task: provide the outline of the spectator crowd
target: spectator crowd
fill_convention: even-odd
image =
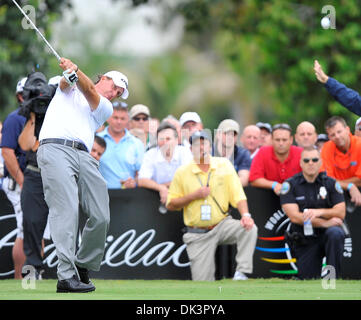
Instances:
[[[184,112],[178,119],[175,115],[169,115],[162,120],[152,116],[151,108],[143,104],[137,104],[129,108],[124,102],[113,101],[113,112],[106,125],[97,130],[90,154],[99,164],[99,170],[106,182],[108,189],[125,189],[143,187],[159,192],[160,208],[176,209],[183,208],[175,199],[180,199],[182,177],[187,176],[186,167],[194,171],[189,164],[196,159],[208,160],[212,170],[212,158],[224,158],[226,162],[216,162],[215,166],[221,165],[229,175],[228,160],[239,180],[236,184],[232,175],[230,185],[242,189],[247,186],[269,189],[278,196],[286,195],[291,189],[288,180],[307,171],[306,164],[317,163],[317,174],[322,171],[337,182],[336,191],[348,197],[354,206],[361,206],[361,194],[359,188],[361,184],[361,118],[354,124],[348,124],[342,117],[334,116],[327,120],[324,126],[325,132],[317,132],[314,124],[306,120],[300,122],[295,129],[286,123],[278,123],[274,124],[259,122],[248,124],[242,129],[239,123],[234,119],[223,119],[213,133],[204,127],[201,116],[193,111]],[[25,152],[21,149],[18,140],[26,121],[14,110],[0,126],[1,132],[0,174],[2,187],[16,210],[18,227],[22,231],[21,206],[16,202],[23,186],[23,171],[33,168],[26,165]],[[19,232],[13,255],[16,268],[16,277],[21,277],[21,266],[25,260],[23,249],[23,233]],[[251,273],[252,267],[249,262],[253,253],[254,248],[247,248],[247,269],[238,271],[238,279],[245,279],[244,271]],[[243,190],[241,194],[232,194],[229,198],[230,203],[237,207],[237,201],[246,201]],[[255,243],[256,229],[252,221],[244,220],[245,229],[252,230],[252,243]],[[22,89],[26,80],[22,79],[16,87],[16,98],[22,103]],[[209,151],[204,145],[195,148],[191,138],[210,142]],[[202,261],[194,261],[194,265],[200,264],[195,271],[196,279],[202,279]],[[208,211],[207,203],[202,205],[203,222],[207,220]],[[239,210],[242,216],[250,218],[247,207],[240,206]],[[220,194],[214,194],[224,202],[224,210],[228,209],[228,199],[223,199]],[[209,188],[206,175],[201,187]],[[172,186],[173,176],[177,176],[177,186]],[[343,220],[334,218],[335,225],[340,225]],[[241,265],[243,257],[237,256],[238,261]],[[191,206],[191,202],[187,202],[184,207]],[[213,270],[207,279],[212,279]],[[186,239],[190,245],[192,239]],[[290,215],[294,214],[291,206]],[[331,77],[328,82],[333,85]],[[180,175],[181,169],[184,176]]]

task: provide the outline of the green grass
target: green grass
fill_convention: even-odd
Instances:
[[[361,290],[360,281],[354,280],[336,280],[336,289],[323,289],[321,280],[298,281],[274,278],[270,279],[251,279],[247,281],[235,281],[228,279],[211,282],[200,282],[173,280],[107,280],[93,279],[96,288],[96,292],[81,294],[56,294],[56,280],[44,280],[36,282],[36,289],[23,289],[21,280],[0,280],[0,300],[94,300],[212,300],[309,300],[361,300]]]

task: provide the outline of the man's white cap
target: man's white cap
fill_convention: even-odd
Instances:
[[[231,131],[235,131],[238,135],[240,131],[240,127],[239,125],[235,120],[231,119],[226,119],[222,121],[221,121],[218,127],[218,131],[219,130],[225,133]]]
[[[48,84],[48,85],[52,85],[56,86],[59,85],[60,82],[62,78],[62,76],[58,75],[56,76],[55,76],[49,79]]]
[[[355,128],[358,127],[359,124],[361,124],[361,117],[359,118],[358,119],[355,124]]]
[[[193,121],[197,123],[202,123],[200,116],[195,112],[186,112],[182,114],[179,120],[181,127],[187,122],[189,121]]]
[[[120,87],[124,89],[124,91],[121,97],[124,99],[127,99],[129,95],[128,86],[128,79],[125,75],[120,72],[116,71],[110,71],[106,73],[105,72],[104,76],[111,78],[116,86]]]
[[[130,109],[129,114],[131,119],[132,119],[139,114],[144,114],[148,116],[148,117],[150,116],[150,112],[148,107],[142,104],[136,104]]]
[[[19,93],[23,92],[23,90],[25,83],[27,79],[27,77],[22,78],[20,81],[18,81],[16,88],[16,94]]]

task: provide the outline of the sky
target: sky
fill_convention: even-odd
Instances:
[[[133,8],[128,5],[128,1],[120,0],[116,1],[106,0],[72,0],[73,8],[65,11],[61,19],[54,24],[53,29],[53,39],[54,43],[61,43],[62,51],[65,55],[72,55],[72,51],[84,50],[80,40],[75,37],[82,36],[87,29],[87,34],[92,40],[91,46],[96,50],[106,48],[120,54],[128,54],[138,56],[147,56],[158,55],[165,51],[176,47],[181,40],[183,35],[183,21],[180,17],[175,19],[169,27],[165,30],[158,27],[156,22],[160,20],[161,11],[153,5],[143,5],[137,8]],[[108,38],[110,30],[112,37]],[[152,25],[148,21],[155,21]],[[75,34],[73,30],[79,31]]]

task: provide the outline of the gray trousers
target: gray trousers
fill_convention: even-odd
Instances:
[[[251,230],[248,231],[240,225],[240,220],[234,219],[230,216],[228,216],[219,223],[215,228],[208,232],[203,234],[186,232],[183,236],[183,241],[187,246],[186,250],[191,264],[191,268],[192,280],[199,281],[215,281],[215,254],[218,244],[237,244],[236,264],[237,262],[236,270],[245,273],[252,273],[253,269],[253,256],[256,244],[258,230],[256,225],[253,226]]]
[[[49,221],[51,237],[55,245],[58,258],[57,274],[59,280],[70,279],[77,271],[75,265],[91,270],[98,271],[104,254],[105,244],[110,218],[109,205],[109,197],[106,183],[98,169],[98,161],[91,157],[90,153],[58,144],[49,143],[40,146],[37,152],[37,160],[41,171],[45,200],[49,208]],[[78,215],[79,203],[87,217],[86,223],[82,233],[82,240],[79,248],[76,254],[76,244],[78,228]]]

